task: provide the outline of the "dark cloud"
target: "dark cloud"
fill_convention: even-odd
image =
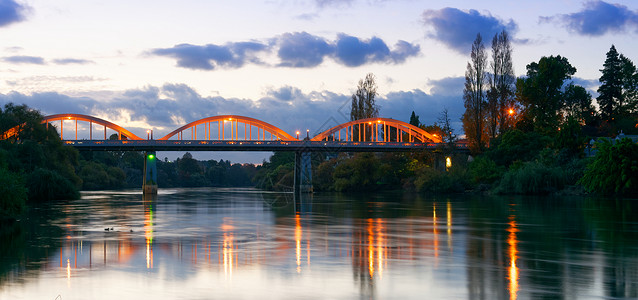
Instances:
[[[18,3],[13,0],[2,0],[0,3],[0,27],[9,25],[13,23],[23,21],[26,17],[25,15],[30,8],[26,5]]]
[[[282,35],[278,40],[279,45],[278,56],[281,60],[280,66],[295,67],[314,67],[322,63],[325,56],[329,55],[334,52],[334,48],[323,38],[309,34],[305,32],[299,32],[295,33],[287,33]]]
[[[420,46],[399,40],[392,51],[383,40],[377,37],[366,40],[344,34],[340,34],[335,42],[304,32],[295,32],[293,33],[286,33],[278,37],[271,39],[269,43],[249,42],[231,43],[221,46],[211,44],[202,46],[187,44],[182,44],[169,48],[151,50],[151,54],[175,58],[179,67],[202,70],[214,70],[219,67],[232,68],[238,68],[248,63],[255,64],[264,64],[256,55],[263,53],[269,53],[276,51],[280,62],[276,65],[280,67],[309,68],[318,66],[327,58],[331,58],[339,63],[350,67],[354,67],[369,63],[403,63],[409,57],[417,56],[420,52]]]
[[[62,58],[64,59],[55,59],[54,58],[53,63],[60,65],[75,64],[90,64],[94,63],[94,61],[82,59],[66,58]]]
[[[577,33],[581,35],[592,36],[600,36],[610,32],[623,32],[629,27],[638,27],[638,12],[630,10],[626,6],[618,4],[612,4],[602,1],[592,1],[585,3],[584,9],[578,12],[570,14],[563,14],[550,17],[540,17],[541,22],[552,22],[560,24],[564,26],[569,30]]]
[[[10,57],[6,57],[2,58],[2,60],[9,63],[18,64],[35,64],[42,65],[46,63],[42,57],[30,56],[8,56]]]
[[[470,52],[472,42],[475,40],[477,33],[482,35],[484,42],[490,41],[493,36],[505,29],[512,37],[518,30],[518,26],[513,20],[505,21],[497,18],[489,14],[484,15],[475,10],[464,11],[454,8],[447,7],[439,10],[428,10],[424,11],[423,16],[424,23],[433,29],[428,33],[428,37],[433,38],[441,42],[460,53],[465,54]]]
[[[226,68],[238,68],[242,66],[247,62],[259,63],[259,60],[255,58],[252,54],[266,50],[267,45],[255,42],[241,42],[237,43],[229,43],[222,46],[210,44],[202,46],[197,45],[185,44],[177,45],[171,48],[155,49],[151,52],[156,55],[172,57],[177,59],[177,65],[184,68],[206,70],[212,70],[219,67]]]
[[[420,51],[420,46],[411,44],[404,41],[399,41],[396,46],[394,51],[391,51],[384,41],[379,38],[375,37],[368,40],[363,40],[349,35],[341,34],[338,38],[336,45],[335,57],[337,61],[347,66],[354,67],[369,63],[377,62],[394,63],[402,63],[409,57],[417,55]]]
[[[430,80],[428,83],[432,86],[431,91],[432,94],[447,96],[459,96],[463,93],[460,92],[464,89],[465,77],[460,76],[458,77],[448,77],[436,80]]]
[[[280,88],[275,90],[268,90],[267,95],[279,100],[288,102],[293,100],[303,94],[301,90],[295,87],[289,86],[284,86]]]

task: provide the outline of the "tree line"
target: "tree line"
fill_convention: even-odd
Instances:
[[[600,84],[595,103],[593,97],[584,87],[574,83],[572,79],[577,70],[566,57],[560,55],[544,56],[537,62],[531,62],[526,67],[526,75],[518,78],[514,76],[511,60],[512,50],[507,32],[503,31],[492,38],[490,61],[480,34],[474,40],[465,74],[463,127],[471,150],[477,161],[468,167],[475,183],[496,185],[499,192],[534,193],[553,191],[567,186],[578,185],[591,192],[615,193],[624,194],[637,192],[638,181],[638,146],[632,141],[614,142],[610,139],[628,134],[638,134],[638,73],[633,62],[612,45],[606,55],[601,71]],[[598,152],[595,158],[584,158],[584,149],[594,146]],[[595,145],[590,144],[591,140],[600,140]]]

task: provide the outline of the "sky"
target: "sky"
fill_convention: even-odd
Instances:
[[[76,113],[92,115],[120,125],[141,136],[152,127],[157,138],[187,123],[210,116],[229,114],[248,116],[267,122],[291,134],[308,129],[312,135],[349,120],[350,100],[359,80],[372,72],[377,78],[380,116],[408,121],[413,110],[424,124],[434,124],[444,109],[448,110],[457,132],[462,135],[460,119],[464,110],[462,96],[465,71],[472,43],[479,32],[483,37],[489,54],[492,36],[506,29],[512,38],[514,69],[516,76],[526,75],[526,65],[544,56],[559,55],[566,57],[577,70],[573,80],[587,88],[595,97],[606,53],[612,45],[635,63],[638,59],[638,19],[638,1],[573,1],[569,0],[537,1],[300,0],[228,1],[183,0],[179,1],[5,0],[0,1],[0,103],[26,104],[45,114]],[[215,153],[213,158],[224,158],[232,161],[260,163],[268,153]],[[180,154],[167,154],[171,160]]]

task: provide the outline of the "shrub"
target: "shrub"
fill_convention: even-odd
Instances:
[[[27,191],[25,186],[23,177],[19,174],[14,173],[2,168],[0,168],[0,192],[0,220],[6,218],[14,218],[22,213],[26,209]]]
[[[550,167],[538,162],[534,161],[521,164],[520,166],[512,167],[509,171],[505,173],[499,185],[496,189],[496,193],[507,194],[545,194],[559,190],[563,188],[565,184],[565,175],[561,169],[557,167]]]
[[[484,156],[480,156],[475,159],[469,165],[469,175],[471,179],[474,183],[486,183],[490,184],[500,179],[505,171],[505,167],[499,166],[491,159]]]
[[[629,139],[625,138],[613,144],[608,140],[604,140],[596,144],[598,152],[592,162],[588,164],[582,178],[578,181],[587,191],[604,194],[634,194],[638,193],[638,145],[634,143]]]
[[[28,189],[28,196],[29,200],[38,201],[63,200],[78,199],[80,195],[75,186],[75,185],[55,171],[38,168],[27,176],[27,180],[26,185]]]

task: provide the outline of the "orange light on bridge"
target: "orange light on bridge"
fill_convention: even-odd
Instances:
[[[508,112],[510,116],[511,115],[514,115],[515,111],[514,110],[510,108]]]

